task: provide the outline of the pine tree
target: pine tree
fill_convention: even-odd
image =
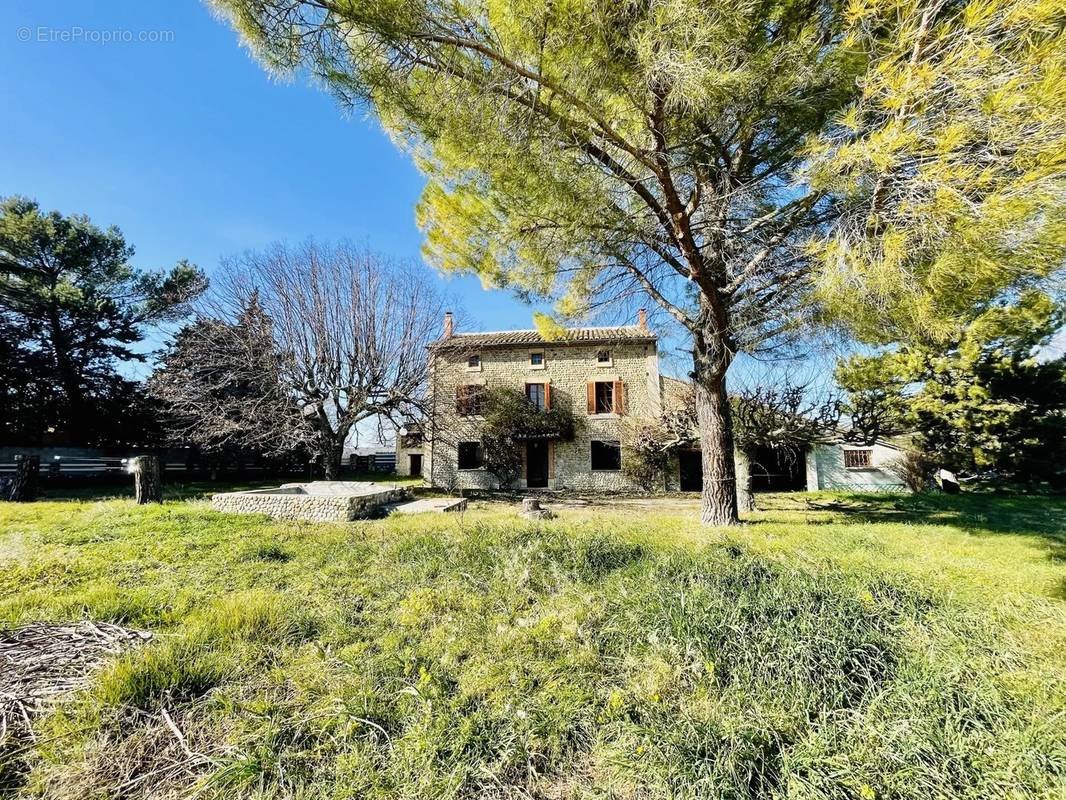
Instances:
[[[116,372],[120,363],[146,360],[132,347],[144,338],[146,326],[179,318],[187,309],[187,304],[206,287],[206,278],[194,267],[183,261],[168,272],[140,272],[128,263],[134,252],[117,228],[100,229],[83,216],[65,216],[55,211],[45,214],[34,201],[15,197],[0,202],[0,313],[19,334],[16,349],[33,378],[31,385],[49,397],[42,407],[49,410],[49,419],[39,421],[38,437],[50,428],[58,439],[72,443],[99,444],[102,429],[115,422],[115,411],[127,402],[132,385]]]

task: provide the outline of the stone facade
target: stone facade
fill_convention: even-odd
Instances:
[[[407,489],[370,483],[330,482],[314,482],[307,484],[289,484],[267,489],[215,494],[212,498],[212,505],[216,510],[228,513],[259,513],[281,520],[298,520],[322,522],[348,521],[372,516],[380,506],[409,499],[410,493]]]
[[[574,337],[559,341],[544,341],[534,331],[459,335],[442,340],[432,349],[432,399],[423,469],[428,482],[445,489],[497,488],[498,480],[483,469],[459,469],[458,443],[480,439],[479,417],[458,413],[457,386],[510,387],[525,391],[526,384],[543,384],[546,400],[553,408],[562,403],[571,408],[580,420],[575,440],[547,442],[547,488],[598,491],[621,491],[635,488],[618,469],[592,469],[592,441],[619,443],[623,440],[622,427],[629,420],[657,417],[660,412],[660,381],[656,338],[643,326],[608,329],[578,329]],[[610,413],[589,413],[590,384],[611,383],[613,393],[621,389],[622,404]],[[518,488],[529,488],[528,476],[524,470]]]

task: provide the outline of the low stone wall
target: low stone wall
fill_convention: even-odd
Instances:
[[[371,516],[380,506],[405,500],[411,496],[406,488],[381,486],[362,490],[357,494],[329,494],[319,490],[309,494],[299,485],[287,485],[271,489],[215,494],[212,498],[213,507],[217,510],[228,513],[259,513],[281,520],[330,521],[348,521]]]

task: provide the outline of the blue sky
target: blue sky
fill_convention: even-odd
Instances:
[[[0,91],[6,115],[0,130],[0,195],[21,194],[36,198],[44,208],[89,215],[98,225],[118,224],[137,251],[133,263],[142,268],[166,267],[185,257],[211,273],[221,257],[279,240],[350,238],[393,256],[419,258],[421,235],[414,222],[414,208],[424,183],[410,161],[390,142],[373,119],[345,116],[328,94],[304,81],[274,81],[238,43],[235,33],[195,0],[109,0],[105,3],[68,0],[6,0],[0,4]],[[441,279],[445,291],[456,295],[468,314],[468,327],[510,328],[531,326],[531,309],[504,292],[486,293],[474,277]]]

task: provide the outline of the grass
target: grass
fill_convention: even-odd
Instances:
[[[90,688],[39,722],[37,744],[6,764],[11,791],[25,797],[640,798],[1053,798],[1066,796],[1066,563],[1066,500],[1016,497],[777,496],[760,498],[763,509],[731,532],[703,530],[685,503],[635,510],[565,510],[553,522],[523,523],[508,505],[479,503],[463,515],[423,515],[344,525],[317,525],[220,515],[195,498],[140,508],[123,499],[70,499],[0,507],[0,625],[88,617],[155,631],[154,643],[106,666]]]

